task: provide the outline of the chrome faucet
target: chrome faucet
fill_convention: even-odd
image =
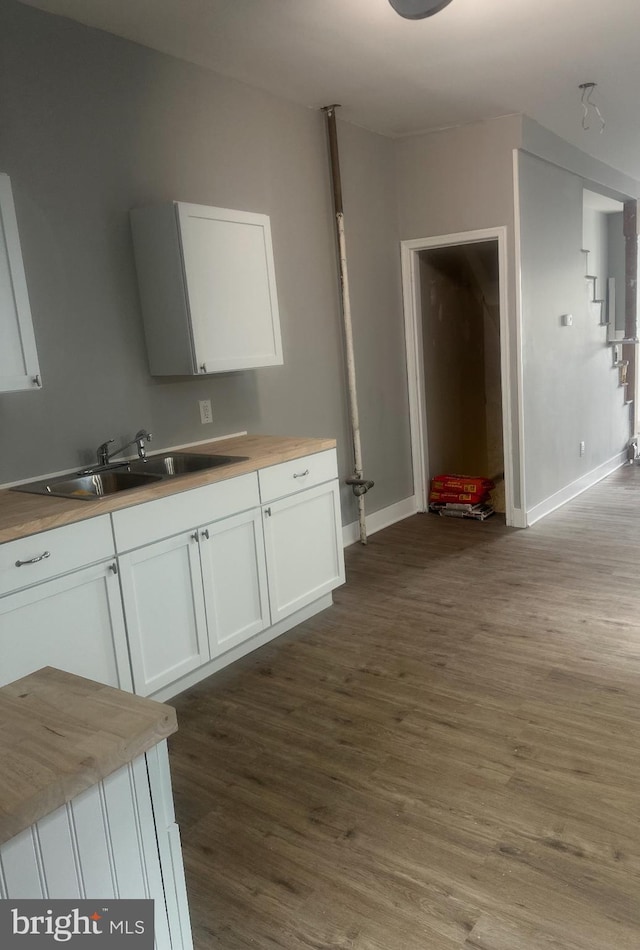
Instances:
[[[100,465],[106,466],[113,457],[123,452],[131,446],[136,445],[139,458],[143,460],[146,459],[146,453],[145,442],[150,442],[152,439],[152,434],[143,429],[138,431],[133,439],[116,450],[109,451],[109,445],[113,443],[115,439],[110,439],[99,446],[97,450],[97,458]]]

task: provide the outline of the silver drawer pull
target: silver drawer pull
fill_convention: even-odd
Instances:
[[[295,473],[293,474],[293,478],[301,478],[306,476],[309,475],[309,469],[307,469],[303,472],[299,473]]]
[[[14,563],[16,567],[20,567],[25,565],[34,564],[39,562],[45,559],[50,557],[50,551],[45,551],[40,555],[30,559],[26,560],[18,560]]]

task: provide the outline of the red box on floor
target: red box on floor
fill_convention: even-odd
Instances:
[[[456,475],[436,475],[431,482],[431,488],[439,491],[473,493],[477,494],[480,493],[485,494],[496,486],[491,479],[483,477]]]

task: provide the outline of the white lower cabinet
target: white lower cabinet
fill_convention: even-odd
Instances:
[[[285,621],[322,598],[345,581],[336,454],[332,450],[274,465],[261,471],[116,512],[113,519],[122,591],[135,693],[164,699],[188,685],[207,675],[251,649],[250,641],[263,644],[271,626],[275,635],[287,629]],[[173,532],[171,537],[161,537],[162,528]],[[192,519],[201,516],[199,526]]]
[[[115,573],[116,563],[113,559],[23,589],[0,598],[0,686],[48,665],[122,689],[131,690],[132,686],[119,584]]]
[[[254,508],[119,555],[122,591],[129,641],[134,690],[141,695],[151,695],[178,680],[269,626],[269,609],[261,515],[260,508]]]
[[[164,699],[268,641],[271,626],[275,637],[300,620],[307,608],[345,582],[336,453],[328,450],[194,489],[187,490],[98,517],[0,545],[0,686],[48,665],[147,696]]]
[[[129,641],[134,691],[143,696],[149,695],[202,665],[209,659],[209,654],[197,532],[193,530],[146,546],[119,557],[122,591]]]
[[[269,594],[272,624],[279,621],[323,596],[345,581],[341,530],[339,491],[337,479],[272,502],[263,508]]]

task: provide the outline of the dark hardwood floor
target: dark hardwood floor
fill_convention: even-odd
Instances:
[[[170,745],[177,814],[181,826],[196,950],[582,950],[639,950],[640,941],[640,467],[626,467],[526,532],[508,529],[495,519],[480,524],[419,514],[347,550],[348,584],[335,593],[335,605],[279,640],[175,699],[180,728]]]

